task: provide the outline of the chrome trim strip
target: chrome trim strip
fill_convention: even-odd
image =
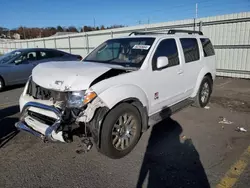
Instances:
[[[17,129],[26,131],[34,135],[35,136],[42,138],[45,141],[57,141],[52,136],[53,131],[56,132],[57,132],[57,130],[61,124],[61,121],[63,112],[62,112],[54,107],[35,102],[29,102],[25,104],[21,113],[20,121],[15,124],[15,125]],[[24,119],[28,116],[28,112],[27,112],[30,107],[34,107],[54,112],[57,116],[58,117],[56,121],[53,125],[48,127],[45,132],[45,135],[42,134],[35,131],[27,125],[27,124]]]

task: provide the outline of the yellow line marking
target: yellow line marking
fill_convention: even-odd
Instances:
[[[16,101],[12,102],[6,103],[3,104],[0,104],[0,109],[3,108],[9,107],[14,105],[18,105],[18,102]]]
[[[250,146],[248,146],[248,147],[241,156],[239,160],[233,165],[221,180],[219,184],[215,187],[218,188],[232,188],[237,181],[240,176],[243,172],[247,166],[250,159]]]

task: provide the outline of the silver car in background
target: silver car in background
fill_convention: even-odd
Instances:
[[[26,83],[26,82],[31,74],[33,68],[40,63],[42,63],[52,61],[79,61],[83,58],[79,55],[76,55],[68,53],[58,50],[54,49],[40,48],[30,48],[28,49],[21,49],[13,51],[3,55],[4,56],[0,56],[0,91],[3,90],[5,86],[7,86]]]

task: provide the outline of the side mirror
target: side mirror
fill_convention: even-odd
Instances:
[[[168,57],[164,56],[161,56],[157,58],[157,62],[156,67],[157,69],[161,69],[168,66],[169,62],[168,61]]]

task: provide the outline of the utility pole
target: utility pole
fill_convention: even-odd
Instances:
[[[195,8],[195,12],[194,25],[194,32],[196,29],[196,21],[198,17],[198,4],[197,2]]]
[[[24,39],[26,39],[25,28],[23,26],[23,29]]]
[[[148,25],[150,23],[150,19],[148,17]]]
[[[196,17],[195,17],[197,20],[198,16],[198,3],[196,3]]]
[[[95,17],[94,19],[94,29],[95,27]]]

